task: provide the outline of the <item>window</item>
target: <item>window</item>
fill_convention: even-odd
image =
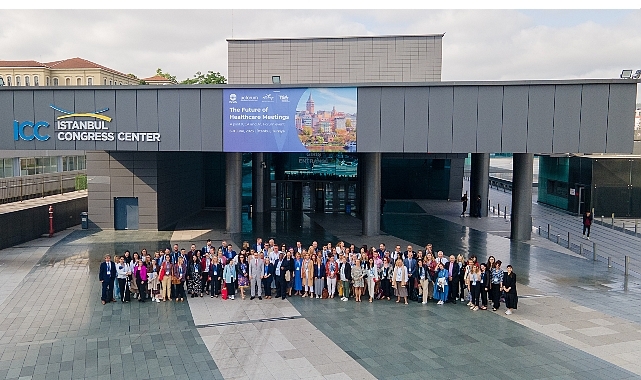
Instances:
[[[62,160],[63,162],[63,171],[67,171],[82,170],[86,169],[86,160],[85,156],[63,156]]]
[[[31,157],[27,158],[20,158],[20,175],[23,176],[39,174],[50,173],[54,173],[58,171],[57,165],[58,157]]]
[[[15,85],[17,86],[21,86],[21,80],[20,76],[16,76],[15,79]]]
[[[109,82],[110,87],[112,84],[113,86],[113,83],[111,79]]]
[[[34,86],[39,86],[39,76],[35,75],[33,78],[34,80]]]
[[[46,86],[50,86],[50,78],[48,77],[46,77]]]
[[[82,78],[77,78],[77,84],[78,86],[82,85]]]
[[[122,85],[124,83],[120,82],[119,81],[119,85]]]
[[[59,80],[58,78],[54,78],[53,81],[53,86],[58,86],[59,84]]]
[[[20,158],[20,169],[21,167],[20,174],[22,176],[31,175],[35,175],[36,173],[36,159],[33,157],[29,158]]]
[[[66,86],[70,86],[71,84],[71,80],[70,78],[66,78],[65,83]]]
[[[25,82],[25,86],[30,86],[30,78],[29,76],[25,76],[24,78]]]
[[[7,86],[11,86],[12,84],[11,80],[11,76],[7,76],[6,79],[6,84]]]
[[[107,79],[104,79],[104,84],[106,87],[107,83]]]
[[[4,159],[0,159],[0,178],[4,178],[13,177],[13,159],[11,158],[6,158]]]
[[[88,79],[87,77],[87,85],[91,86],[92,84],[93,86],[93,78],[89,77]]]

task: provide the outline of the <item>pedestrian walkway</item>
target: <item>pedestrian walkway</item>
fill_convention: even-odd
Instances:
[[[597,258],[601,263],[607,263],[609,256],[613,265],[616,269],[624,271],[625,256],[629,256],[630,260],[629,274],[641,279],[641,252],[639,248],[641,244],[641,235],[636,236],[608,226],[594,223],[591,228],[590,241],[582,235],[582,216],[573,215],[569,212],[538,203],[536,189],[534,189],[532,203],[533,233],[547,239],[549,224],[550,228],[550,240],[555,241],[557,234],[561,245],[567,247],[568,231],[570,235],[570,241],[574,252],[584,251],[586,257],[591,258],[594,246],[596,242]],[[503,214],[499,217],[490,211],[490,219],[501,219],[509,221],[509,215],[511,211],[511,193],[506,193],[497,190],[491,189],[488,197],[491,203],[490,209],[494,206],[501,204],[501,212],[503,212],[503,206],[507,206],[508,219],[503,219]],[[469,182],[464,182],[464,187],[469,186]],[[509,223],[507,223],[507,229],[509,232]],[[633,227],[635,223],[628,223]],[[595,217],[597,221],[601,217]]]

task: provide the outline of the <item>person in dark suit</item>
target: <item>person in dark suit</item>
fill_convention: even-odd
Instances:
[[[99,279],[102,284],[102,291],[101,300],[103,305],[109,302],[114,301],[113,294],[114,284],[117,274],[115,263],[111,262],[111,256],[107,254],[104,258],[105,260],[100,266],[99,275]]]
[[[486,263],[480,263],[480,272],[481,280],[480,291],[481,303],[480,310],[487,310],[488,300],[488,290],[489,292],[491,274],[487,267]]]
[[[456,299],[458,296],[458,291],[459,275],[460,269],[458,264],[454,255],[450,255],[448,264],[446,262],[445,268],[448,272],[448,301],[445,302],[451,302],[456,304]]]
[[[278,257],[273,264],[272,264],[274,268],[274,272],[273,276],[275,281],[276,293],[276,298],[280,298],[281,296],[281,291],[282,287],[281,280],[282,277],[280,267],[281,269],[281,263],[283,260],[283,255],[284,257],[283,251],[279,251]]]
[[[217,254],[212,257],[212,262],[209,268],[210,286],[211,286],[210,295],[211,298],[218,297],[221,290],[221,281],[224,269],[222,265],[219,261]]]
[[[290,283],[293,278],[294,274],[294,260],[292,256],[293,249],[290,249],[284,259],[280,263],[281,290],[280,294],[282,299],[286,299],[288,287],[291,291]],[[290,281],[287,281],[287,277],[289,277]],[[289,276],[286,274],[289,273]]]
[[[406,284],[406,287],[408,291],[408,295],[410,300],[416,300],[415,292],[416,290],[414,286],[414,281],[417,277],[417,263],[414,256],[411,246],[408,246],[407,258],[403,260],[403,264],[407,269],[408,276],[408,280]]]
[[[274,274],[275,269],[274,268],[274,264],[270,263],[269,257],[264,257],[264,265],[263,274],[261,277],[261,281],[264,288],[265,298],[270,300],[271,296],[271,285]]]

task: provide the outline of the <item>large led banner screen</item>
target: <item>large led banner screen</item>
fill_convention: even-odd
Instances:
[[[356,152],[357,88],[288,88],[286,89],[224,89],[223,94],[223,151],[228,152]]]

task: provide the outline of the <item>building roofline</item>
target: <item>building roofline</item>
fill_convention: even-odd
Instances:
[[[406,35],[391,35],[351,36],[325,37],[298,37],[268,38],[229,38],[225,40],[229,42],[242,41],[274,41],[297,40],[325,40],[332,39],[330,40],[343,39],[362,39],[369,38],[373,39],[380,38],[392,38],[405,37],[409,38],[432,37],[444,37],[445,33],[439,33],[435,34],[428,34]]]
[[[43,89],[68,90],[91,89],[95,90],[114,89],[132,89],[143,90],[148,89],[152,90],[165,89],[204,89],[215,88],[219,89],[250,88],[286,89],[289,88],[337,88],[356,87],[360,88],[375,87],[436,87],[459,86],[502,86],[557,85],[598,84],[636,84],[641,83],[641,79],[620,79],[577,79],[555,80],[526,80],[504,81],[458,81],[436,82],[408,82],[358,83],[311,83],[289,84],[273,85],[275,84],[227,84],[205,85],[172,85],[159,87],[155,86],[125,85],[101,86],[37,86],[1,86],[0,90],[26,90]]]

